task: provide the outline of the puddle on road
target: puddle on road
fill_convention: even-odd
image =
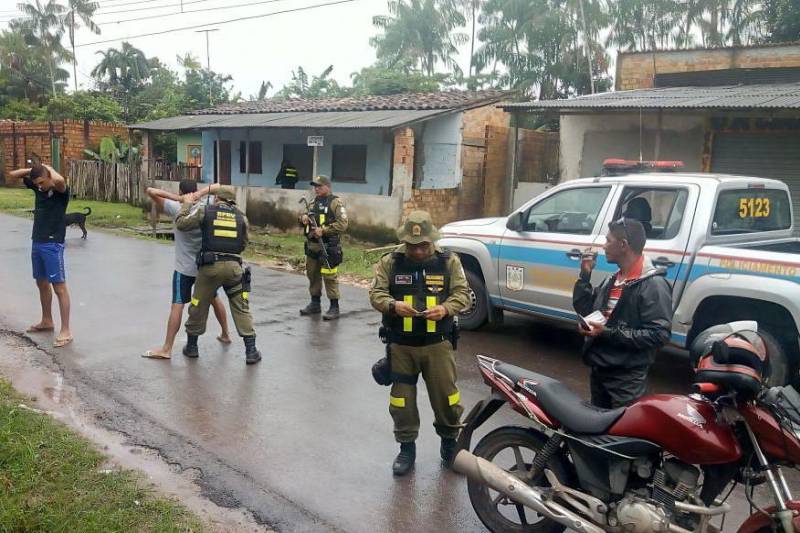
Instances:
[[[177,499],[198,516],[211,532],[260,532],[269,531],[255,522],[246,510],[221,507],[202,497],[196,482],[203,474],[195,468],[180,469],[165,462],[155,451],[141,447],[132,447],[126,443],[123,435],[108,431],[93,424],[90,417],[82,407],[74,389],[68,385],[49,355],[41,350],[27,338],[13,333],[0,331],[0,372],[26,400],[24,407],[50,416],[61,421],[93,442],[110,457],[110,461],[101,466],[101,470],[111,470],[117,468],[136,470],[143,474],[144,481],[158,492]]]

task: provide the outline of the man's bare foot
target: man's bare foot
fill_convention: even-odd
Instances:
[[[160,359],[171,359],[171,351],[168,351],[162,348],[163,349],[148,350],[141,355],[145,358]]]
[[[65,346],[69,344],[74,340],[70,332],[62,332],[58,336],[54,342],[53,346],[56,348],[60,348]]]
[[[30,333],[37,332],[41,332],[52,331],[54,330],[54,326],[53,322],[41,321],[42,322],[29,326],[26,332]]]
[[[221,334],[217,336],[217,339],[220,343],[225,344],[231,344],[232,340],[230,339],[229,335],[225,334]]]

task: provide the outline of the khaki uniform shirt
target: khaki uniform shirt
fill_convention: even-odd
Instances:
[[[181,231],[187,231],[200,228],[205,215],[206,203],[202,200],[198,205],[198,209],[193,209],[195,204],[188,202],[184,202],[175,220],[175,227]],[[249,243],[249,222],[245,215],[244,220],[245,227],[244,242],[245,246]]]

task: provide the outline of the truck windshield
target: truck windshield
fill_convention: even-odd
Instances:
[[[718,198],[711,230],[712,235],[724,235],[782,230],[789,229],[791,225],[791,213],[789,196],[786,191],[775,189],[766,189],[748,188],[742,189],[728,190],[721,192]]]

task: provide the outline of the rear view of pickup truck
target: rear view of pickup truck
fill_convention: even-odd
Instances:
[[[706,174],[643,174],[576,180],[556,186],[505,217],[455,222],[443,227],[442,247],[460,254],[472,292],[472,305],[459,320],[464,329],[476,329],[488,322],[500,321],[505,310],[569,322],[577,319],[572,307],[572,289],[578,273],[580,254],[587,249],[600,253],[592,283],[598,283],[617,269],[606,261],[603,252],[608,223],[623,216],[640,219],[648,234],[646,253],[656,266],[663,267],[673,288],[673,345],[688,348],[696,334],[710,326],[735,320],[756,320],[768,340],[771,363],[770,382],[783,384],[798,374],[798,326],[800,322],[800,242],[793,237],[792,206],[787,186],[779,181]]]

